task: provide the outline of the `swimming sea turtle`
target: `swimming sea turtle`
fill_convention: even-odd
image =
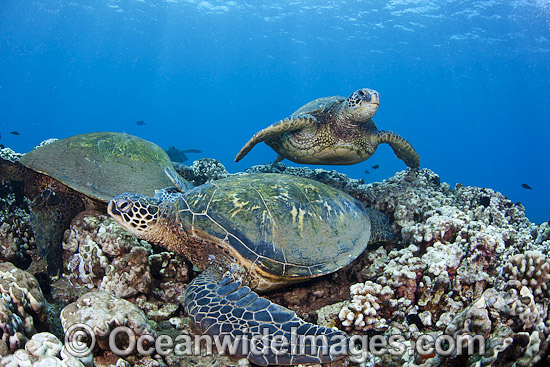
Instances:
[[[185,293],[185,308],[200,332],[216,337],[228,337],[233,341],[262,336],[266,338],[258,345],[265,347],[276,339],[290,341],[295,340],[299,350],[266,350],[256,354],[252,349],[235,351],[258,365],[312,363],[327,363],[343,356],[333,350],[316,351],[310,346],[301,351],[306,336],[322,338],[332,347],[338,343],[347,341],[345,333],[308,323],[297,317],[295,313],[258,296],[251,289],[266,291],[334,272],[350,263],[360,255],[370,242],[391,240],[394,235],[387,217],[378,211],[366,208],[358,201],[342,191],[312,180],[289,175],[265,173],[233,176],[202,185],[183,193],[172,190],[161,190],[152,198],[136,194],[122,194],[112,199],[106,211],[132,234],[183,255],[203,272],[190,283]]]
[[[61,244],[63,234],[76,214],[87,209],[104,209],[108,201],[114,196],[123,192],[134,191],[152,196],[156,190],[172,184],[164,172],[167,170],[177,177],[172,164],[164,150],[155,144],[132,135],[110,132],[99,132],[73,136],[41,146],[22,156],[18,162],[11,162],[0,158],[0,180],[25,181],[25,194],[29,199],[31,212],[30,221],[40,254],[47,260],[49,273],[53,275],[59,272],[62,256]],[[181,178],[183,186],[190,185]]]
[[[330,165],[349,165],[364,161],[374,153],[380,143],[389,143],[397,157],[405,162],[409,167],[416,168],[420,167],[420,158],[412,146],[406,139],[391,131],[378,130],[372,119],[377,111],[379,104],[379,93],[373,89],[358,89],[348,97],[335,96],[316,99],[301,107],[289,117],[282,120],[258,132],[248,141],[235,158],[236,163],[240,160],[257,144],[263,141],[279,154],[274,164],[286,158],[296,163]]]

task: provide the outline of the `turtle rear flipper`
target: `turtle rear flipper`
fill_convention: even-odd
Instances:
[[[405,162],[406,165],[412,168],[420,168],[420,160],[419,156],[410,143],[406,139],[395,133],[391,131],[383,130],[378,132],[376,136],[378,143],[385,143],[389,144],[398,158]]]
[[[256,133],[243,147],[236,157],[235,162],[239,161],[246,156],[251,149],[257,144],[263,141],[273,138],[278,137],[287,132],[298,130],[309,127],[316,126],[318,122],[316,118],[309,114],[304,114],[302,115],[292,116],[279,121],[268,127]]]
[[[245,357],[253,363],[263,366],[272,365],[286,365],[322,363],[328,363],[344,357],[345,348],[339,346],[347,346],[348,338],[345,333],[308,323],[297,317],[294,312],[260,297],[248,287],[244,286],[229,273],[222,275],[212,266],[202,273],[189,284],[186,293],[186,310],[201,333],[214,337],[219,352]],[[336,349],[340,352],[331,355]],[[220,351],[220,345],[224,345]]]
[[[377,210],[370,208],[364,208],[368,212],[371,225],[371,236],[369,242],[369,244],[380,242],[389,242],[395,240],[395,234],[393,231],[389,218],[383,213]]]

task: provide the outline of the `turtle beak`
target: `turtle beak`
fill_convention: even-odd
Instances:
[[[379,93],[376,90],[365,88],[361,89],[359,89],[356,93],[359,99],[366,102],[373,104],[379,105],[379,101],[380,97]]]

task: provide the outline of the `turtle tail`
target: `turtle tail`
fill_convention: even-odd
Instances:
[[[349,339],[345,333],[305,322],[292,311],[260,297],[248,287],[243,285],[229,272],[222,274],[215,268],[211,266],[190,283],[186,291],[185,307],[189,315],[202,334],[210,335],[214,340],[218,352],[246,358],[253,363],[261,366],[274,365],[287,365],[323,363],[329,363],[346,356]]]
[[[416,169],[420,167],[420,160],[419,156],[410,143],[404,138],[394,132],[390,131],[380,130],[376,136],[379,143],[385,143],[389,144],[392,148],[396,156],[400,159],[404,161],[406,165],[412,168]]]

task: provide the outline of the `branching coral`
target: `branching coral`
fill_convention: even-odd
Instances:
[[[343,326],[349,330],[361,330],[365,331],[371,329],[382,330],[388,327],[387,323],[383,315],[389,311],[388,307],[391,305],[391,299],[394,295],[392,290],[387,286],[384,287],[370,281],[366,281],[368,282],[355,284],[350,287],[350,293],[352,297],[351,301],[345,305],[340,311],[338,315],[341,321]],[[381,307],[385,307],[385,313],[379,312]]]
[[[546,295],[548,282],[550,279],[550,259],[548,259],[539,251],[527,251],[524,253],[516,254],[508,259],[508,263],[503,267],[503,275],[509,282],[511,286],[514,286],[519,289],[519,284],[529,287],[535,297],[539,298],[544,295]]]

